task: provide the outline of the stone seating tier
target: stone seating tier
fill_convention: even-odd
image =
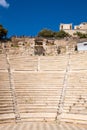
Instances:
[[[82,53],[84,54],[70,54],[55,56],[46,56],[48,57],[42,56],[20,56],[14,55],[16,56],[1,54],[0,57],[0,61],[1,59],[0,66],[0,123],[10,122],[31,121],[52,121],[56,119],[60,120],[61,121],[79,122],[86,123],[87,121],[87,117],[86,119],[87,113],[87,62],[86,53]]]

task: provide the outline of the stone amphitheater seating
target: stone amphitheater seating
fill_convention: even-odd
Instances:
[[[62,71],[60,70],[64,71],[66,69],[67,63],[67,56],[65,55],[60,55],[59,57],[53,56],[55,57],[50,56],[52,57],[41,57],[40,60],[41,58],[40,67],[43,72],[44,71]]]
[[[0,72],[0,123],[1,123],[5,122],[3,123],[8,122],[14,122],[15,118],[13,106],[12,95],[9,83],[9,77],[8,72]]]
[[[0,98],[1,96],[0,103],[0,122],[6,122],[33,121],[52,121],[56,119],[61,120],[59,121],[78,122],[87,123],[87,73],[86,75],[87,69],[87,62],[86,53],[81,54],[77,54],[53,56],[46,57],[44,56],[16,56],[8,55],[8,60],[4,54],[0,56],[1,61],[0,64]],[[61,113],[59,113],[60,108],[61,109]]]
[[[8,68],[6,61],[5,55],[4,54],[0,54],[0,70],[5,70],[6,69],[7,71],[7,66]]]
[[[53,56],[55,57],[49,56],[51,57],[45,57],[43,56],[42,58],[42,56],[38,58],[37,56],[31,57],[33,56],[28,57],[30,56],[19,56],[19,57],[17,56],[13,57],[15,56],[10,56],[10,61],[9,59],[11,67],[12,68],[15,70],[22,70],[26,71],[24,70],[31,71],[37,71],[39,67],[37,66],[40,66],[40,70],[43,71],[54,71],[65,70],[67,65],[67,56],[65,55],[62,56],[61,54],[59,57]]]
[[[15,72],[14,75],[14,80],[17,97],[17,100],[20,113],[21,119],[25,119],[28,118],[27,120],[37,121],[38,120],[44,121],[45,120],[55,120],[58,104],[60,97],[61,90],[62,88],[62,84],[64,76],[64,74],[62,73],[58,74],[60,73],[36,73],[28,72]]]
[[[86,122],[87,122],[87,73],[83,71],[78,71],[80,72],[76,71],[78,72],[69,72],[68,77],[67,84],[67,88],[65,97],[64,104],[63,113],[67,113],[67,119],[69,114],[69,116],[73,116],[72,117],[71,119],[78,120],[75,122],[80,122],[82,120]],[[69,120],[70,122],[70,119]]]
[[[70,66],[71,70],[82,70],[80,69],[85,70],[87,70],[87,60],[86,62],[87,58],[87,53],[82,53],[84,54],[80,53],[81,54],[76,53],[78,54],[72,54],[70,57]]]
[[[15,56],[10,56],[10,60],[9,61],[12,69],[17,70],[22,70],[26,71],[26,70],[30,71],[34,71],[37,70],[38,59],[39,58],[35,57],[30,56],[32,57],[24,56],[26,57],[22,56],[17,56],[13,57]]]

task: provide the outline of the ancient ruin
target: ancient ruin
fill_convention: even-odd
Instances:
[[[60,30],[63,30],[73,36],[74,33],[79,32],[83,33],[87,33],[87,22],[84,22],[79,25],[75,25],[73,29],[72,23],[68,24],[61,23],[60,26]]]

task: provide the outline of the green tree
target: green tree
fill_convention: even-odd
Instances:
[[[38,36],[43,37],[47,37],[45,38],[49,37],[47,38],[51,37],[54,37],[54,32],[52,30],[45,29],[41,30],[38,34]]]
[[[1,24],[0,27],[0,39],[6,38],[8,32]]]
[[[62,30],[60,31],[55,33],[55,37],[58,38],[70,37],[70,34],[66,33],[66,32]]]

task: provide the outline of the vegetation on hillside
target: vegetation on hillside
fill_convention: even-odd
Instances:
[[[0,27],[0,40],[6,38],[8,31],[9,30],[6,30],[1,24]]]
[[[73,34],[80,38],[87,38],[87,33],[86,33],[77,32]]]
[[[39,37],[50,38],[59,38],[70,37],[70,34],[69,34],[62,30],[58,32],[55,32],[51,30],[46,29],[42,29],[44,30],[41,30],[38,34]]]
[[[59,32],[55,32],[55,33],[54,37],[59,38],[70,37],[70,34],[65,32],[66,31],[60,30]]]

